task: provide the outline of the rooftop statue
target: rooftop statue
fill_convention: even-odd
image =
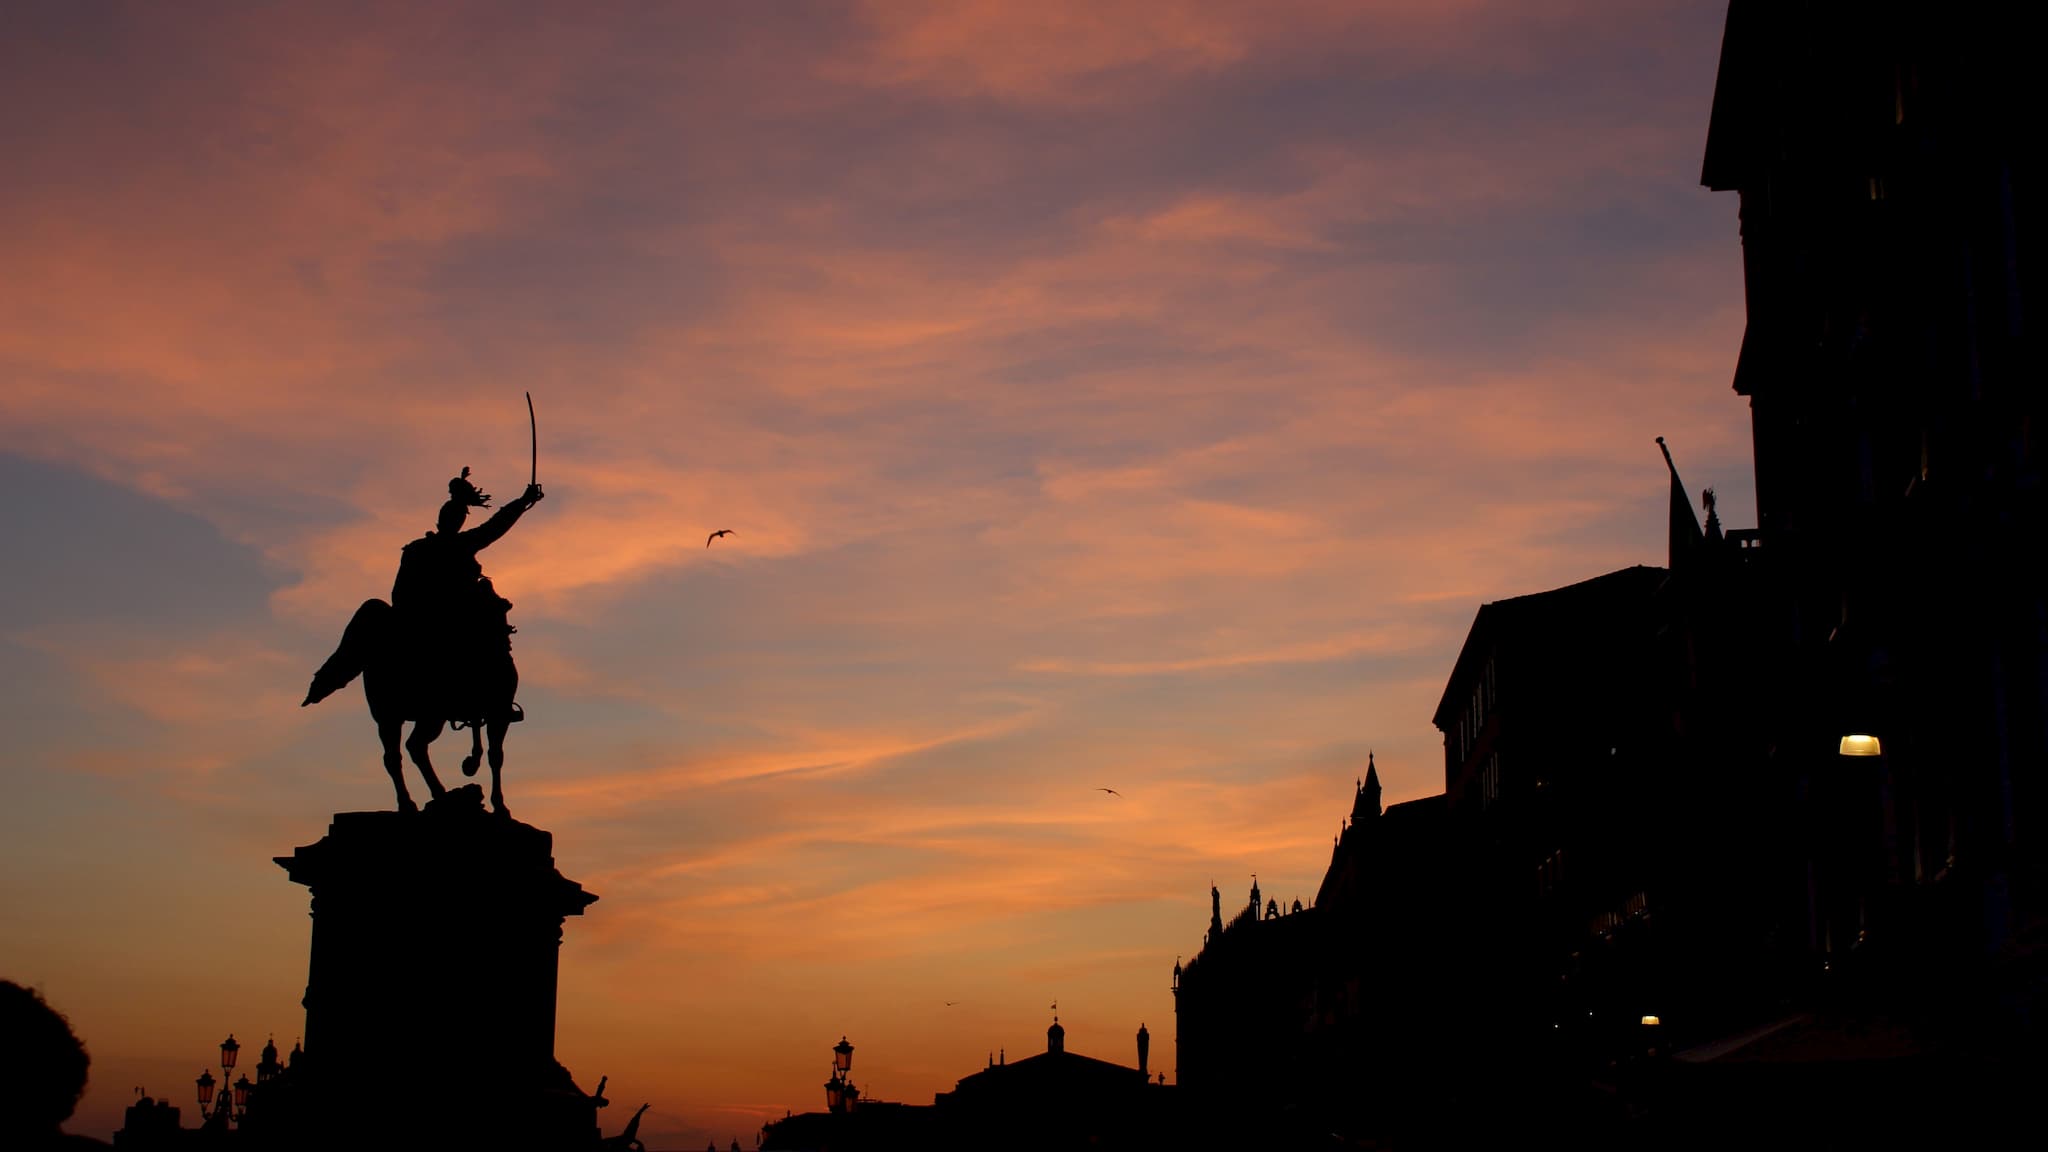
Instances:
[[[609,1150],[625,1150],[625,1152],[644,1152],[645,1147],[637,1135],[642,1116],[652,1106],[644,1103],[629,1121],[621,1133],[610,1137],[604,1137],[601,1142],[603,1148]]]
[[[545,495],[536,481],[477,528],[464,528],[470,508],[490,508],[491,497],[477,488],[467,467],[448,484],[449,498],[440,508],[436,528],[404,546],[390,601],[366,599],[352,617],[336,650],[315,675],[301,707],[319,702],[360,676],[401,812],[417,810],[403,778],[400,739],[404,723],[414,723],[404,745],[428,787],[431,801],[447,794],[430,761],[429,746],[448,725],[472,730],[472,749],[461,765],[465,776],[474,775],[485,757],[484,740],[488,735],[492,811],[508,817],[502,793],[503,742],[509,725],[524,716],[514,699],[519,681],[510,648],[509,601],[498,594],[477,559],[478,553],[502,537]]]

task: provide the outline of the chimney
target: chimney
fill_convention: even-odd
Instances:
[[[1149,1079],[1148,1063],[1149,1059],[1149,1045],[1150,1041],[1149,1032],[1142,1023],[1137,1034],[1138,1068],[1142,1079]]]

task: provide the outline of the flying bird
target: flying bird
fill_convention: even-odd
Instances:
[[[1098,787],[1096,790],[1120,797],[1121,793],[1114,789],[1105,787]]]
[[[713,540],[724,535],[734,534],[732,529],[722,529],[713,532],[707,537],[706,546],[708,548]]]
[[[948,1001],[944,1002],[945,1006],[955,1006],[960,1002],[954,1001]]]

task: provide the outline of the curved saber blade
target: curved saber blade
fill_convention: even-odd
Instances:
[[[531,455],[530,460],[530,484],[537,484],[537,426],[535,422],[533,406],[530,391],[525,393],[529,414]]]

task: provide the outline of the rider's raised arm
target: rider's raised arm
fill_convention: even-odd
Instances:
[[[529,485],[525,493],[518,499],[508,502],[478,527],[461,532],[457,540],[473,554],[481,550],[500,539],[542,495],[537,485]]]

